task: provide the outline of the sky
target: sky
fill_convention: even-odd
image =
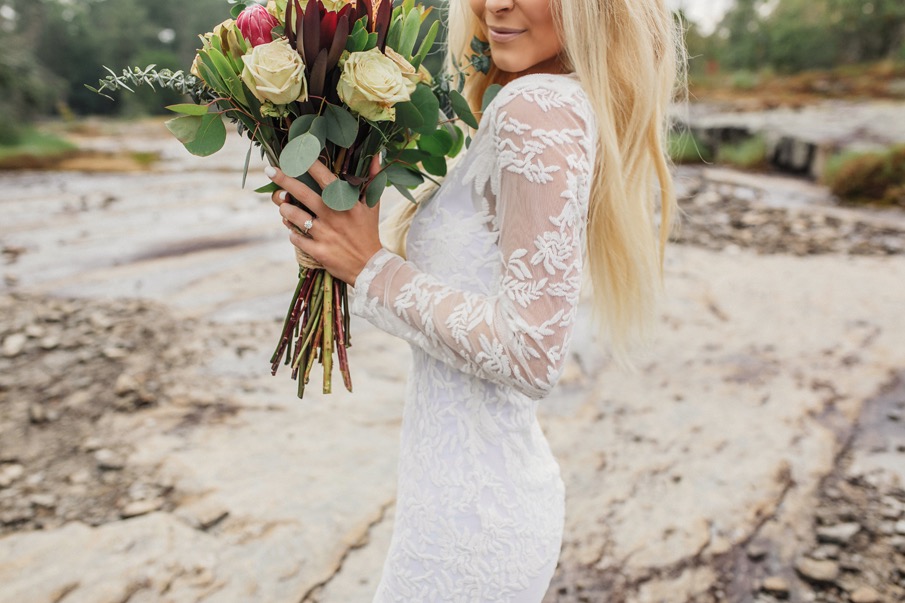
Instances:
[[[668,4],[673,8],[683,8],[689,17],[700,25],[701,30],[706,33],[711,32],[728,7],[732,4],[732,0],[668,0]]]

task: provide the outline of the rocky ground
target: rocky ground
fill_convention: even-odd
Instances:
[[[0,230],[5,285],[0,293],[0,591],[1,602],[302,601],[327,603],[370,600],[392,528],[396,450],[408,346],[358,322],[351,359],[357,394],[308,395],[298,402],[285,375],[270,377],[266,362],[286,295],[292,260],[266,201],[237,190],[237,176],[226,167],[245,158],[240,145],[205,164],[186,161],[178,146],[163,138],[147,141],[163,158],[153,174],[97,175],[20,173],[0,175],[0,208],[7,218]],[[542,422],[561,465],[569,494],[563,557],[547,601],[893,602],[905,599],[905,326],[899,317],[905,300],[905,222],[900,214],[838,207],[818,188],[790,179],[684,167],[679,174],[685,223],[667,266],[670,300],[661,317],[661,338],[636,376],[616,370],[584,331],[578,336],[564,379],[542,409]],[[137,142],[100,137],[91,143],[103,148]]]

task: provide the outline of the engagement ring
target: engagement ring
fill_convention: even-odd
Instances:
[[[309,219],[304,222],[303,227],[303,234],[307,236],[309,235],[309,230],[313,227],[314,223],[313,219]]]

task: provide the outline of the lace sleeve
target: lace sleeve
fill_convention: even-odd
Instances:
[[[449,287],[386,249],[377,252],[357,279],[352,298],[352,312],[463,371],[494,382],[510,386],[535,399],[544,397],[557,381],[562,371],[576,313],[580,290],[589,180],[594,151],[587,135],[586,124],[570,105],[545,106],[530,95],[519,95],[497,106],[485,135],[493,136],[495,156],[490,188],[495,199],[501,264],[497,293],[487,296]]]

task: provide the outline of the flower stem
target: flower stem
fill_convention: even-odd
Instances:
[[[325,271],[325,276],[323,280],[323,300],[324,306],[323,321],[324,327],[321,359],[324,367],[323,390],[324,394],[332,393],[332,372],[334,329],[334,281],[332,275]]]

